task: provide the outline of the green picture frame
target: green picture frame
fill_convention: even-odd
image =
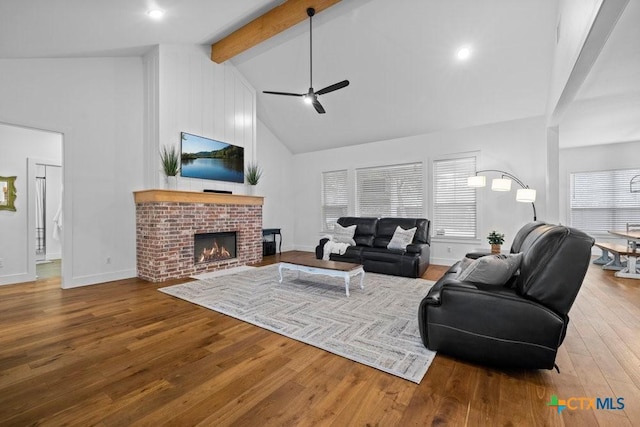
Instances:
[[[0,210],[16,211],[15,205],[16,193],[15,181],[17,177],[15,176],[8,177],[0,176]]]

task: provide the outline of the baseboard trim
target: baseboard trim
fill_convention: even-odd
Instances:
[[[98,284],[118,280],[128,279],[137,277],[137,271],[134,269],[129,269],[112,272],[104,273],[75,277],[73,277],[69,283],[63,280],[62,288],[67,289]]]
[[[23,273],[13,274],[4,276],[0,276],[0,286],[16,284],[27,282],[35,281],[36,277],[35,274]]]

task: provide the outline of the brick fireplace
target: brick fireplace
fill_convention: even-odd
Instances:
[[[134,191],[136,206],[137,253],[137,263],[138,277],[154,282],[183,277],[255,263],[262,261],[262,197],[197,192],[161,190]],[[235,257],[223,257],[219,260],[213,259],[206,262],[197,262],[195,254],[195,235],[210,233],[235,234]]]

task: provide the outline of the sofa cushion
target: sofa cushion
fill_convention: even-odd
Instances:
[[[562,315],[566,315],[570,309],[580,288],[590,262],[590,248],[594,241],[592,237],[577,229],[558,225],[544,225],[533,230],[524,241],[522,246],[524,253],[516,286],[518,294],[542,304]]]
[[[344,227],[356,225],[356,230],[353,238],[357,246],[366,246],[371,247],[373,244],[378,221],[378,218],[340,217],[337,222],[339,224]]]
[[[457,279],[461,281],[467,281],[492,285],[502,285],[506,284],[519,268],[521,263],[522,253],[517,254],[503,255],[489,255],[473,260],[465,269],[464,266],[467,262],[461,262],[461,268],[458,274]]]
[[[395,231],[398,226],[406,230],[411,228],[416,227],[416,232],[411,243],[429,244],[429,220],[422,218],[382,218],[378,221],[378,225],[376,233],[376,238],[374,242],[374,247],[387,247]]]
[[[347,227],[344,227],[336,223],[332,235],[332,241],[340,243],[346,243],[350,245],[357,245],[353,238],[355,234],[356,228],[357,227],[355,224]]]
[[[406,230],[399,226],[397,226],[395,231],[387,247],[389,249],[393,249],[406,250],[407,245],[411,244],[416,231],[416,227],[411,228]]]

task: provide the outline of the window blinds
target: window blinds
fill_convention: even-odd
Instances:
[[[416,163],[377,167],[356,169],[356,216],[365,217],[412,217],[419,218],[424,217],[424,202],[423,163]]]
[[[338,218],[344,216],[348,215],[347,175],[347,170],[339,170],[339,171],[322,172],[322,202],[323,228],[326,232],[332,230]]]
[[[606,232],[610,230],[626,230],[626,223],[640,223],[640,194],[630,192],[629,182],[633,176],[640,174],[640,169],[626,169],[622,170],[595,171],[574,173],[570,174],[570,220],[573,227],[590,232]]]
[[[474,175],[476,170],[476,157],[461,157],[452,159],[434,160],[433,165],[433,182],[434,208],[433,227],[436,236],[441,236],[463,238],[475,238],[477,217],[475,188],[467,187],[467,178]]]

